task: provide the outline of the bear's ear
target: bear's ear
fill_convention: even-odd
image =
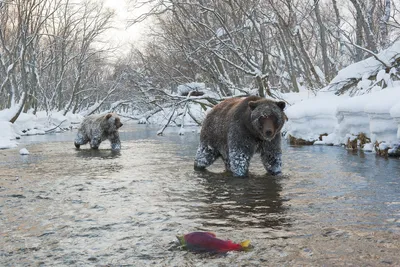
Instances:
[[[248,105],[252,111],[253,110],[257,107],[258,104],[257,101],[250,101],[248,104]]]
[[[113,114],[109,113],[106,115],[106,120],[107,120],[113,116],[111,115]]]
[[[285,106],[286,108],[286,103],[283,101],[278,101],[280,102],[276,102],[277,106],[282,110],[284,110]]]

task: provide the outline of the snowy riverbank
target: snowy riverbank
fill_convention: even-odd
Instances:
[[[34,135],[40,135],[52,132],[61,132],[79,125],[83,118],[81,115],[69,113],[65,116],[60,112],[55,112],[48,115],[43,111],[38,112],[35,114],[29,113],[21,113],[16,122],[13,124],[9,122],[12,112],[6,109],[0,111],[0,149],[15,148],[18,144],[18,140],[21,136]]]
[[[389,153],[393,152],[398,145],[400,140],[400,86],[380,90],[367,94],[353,97],[345,96],[338,96],[329,92],[321,92],[314,97],[300,101],[287,108],[286,113],[289,120],[285,128],[287,138],[292,137],[299,139],[318,145],[324,144],[329,145],[346,145],[357,138],[359,134],[363,134],[368,138],[369,142],[365,145],[358,143],[359,147],[365,150],[373,150],[375,144],[379,145],[380,149],[392,148]]]
[[[337,96],[332,92],[319,92],[316,96],[307,92],[284,94],[280,96],[290,104],[285,111],[289,119],[284,128],[286,138],[292,137],[303,140],[310,144],[321,145],[346,145],[355,140],[361,132],[368,138],[368,144],[362,144],[357,140],[359,148],[369,151],[374,150],[375,143],[379,144],[380,149],[393,149],[388,152],[394,151],[400,140],[400,86],[378,90],[371,93],[353,97],[347,96]],[[20,136],[42,134],[50,132],[58,132],[78,126],[83,119],[81,115],[68,113],[66,117],[59,112],[54,112],[48,116],[43,110],[35,115],[31,113],[22,113],[14,124],[8,123],[10,110],[1,110],[0,115],[0,149],[17,147]],[[190,104],[191,113],[201,120],[205,114],[199,105]],[[162,125],[166,119],[167,114],[161,114],[151,119],[151,123]],[[185,131],[185,127],[195,125],[190,116],[185,116],[183,126],[180,133]],[[177,123],[183,122],[182,118]]]

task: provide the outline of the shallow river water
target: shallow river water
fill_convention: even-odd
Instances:
[[[379,158],[374,155],[351,152],[339,147],[317,146],[296,147],[283,145],[283,176],[275,177],[266,174],[257,156],[252,160],[249,179],[234,178],[224,173],[222,161],[218,161],[206,172],[194,172],[193,161],[199,138],[198,132],[190,132],[180,137],[175,129],[168,128],[164,136],[156,136],[156,128],[143,125],[126,124],[121,128],[122,150],[118,153],[112,152],[108,142],[103,142],[98,151],[90,150],[87,145],[76,151],[73,144],[74,132],[42,136],[22,137],[19,149],[0,150],[0,266],[400,266],[400,160]],[[179,249],[175,235],[193,231],[212,231],[219,237],[237,242],[250,239],[254,249],[248,252],[230,252],[223,255],[197,254]],[[26,156],[18,155],[21,147],[26,147],[31,153]]]

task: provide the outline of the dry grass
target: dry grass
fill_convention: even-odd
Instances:
[[[352,140],[351,141],[349,137],[346,144],[346,148],[352,150],[357,150],[358,148],[362,148],[366,143],[370,143],[371,141],[371,139],[370,138],[366,136],[366,134],[361,132]]]
[[[289,136],[289,144],[292,145],[314,145],[312,144],[316,141],[309,141],[299,138],[294,137],[290,135]]]

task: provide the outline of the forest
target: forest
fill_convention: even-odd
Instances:
[[[212,106],[221,99],[235,95],[253,94],[278,98],[281,93],[296,92],[303,90],[315,93],[329,84],[342,68],[371,56],[379,59],[376,55],[400,39],[400,3],[393,0],[323,0],[248,0],[210,0],[184,1],[168,0],[128,1],[132,16],[126,23],[127,27],[144,22],[149,32],[143,36],[144,44],[140,45],[131,44],[130,50],[123,54],[116,54],[117,50],[102,38],[113,26],[117,18],[114,10],[105,7],[103,2],[91,0],[80,1],[64,0],[7,0],[0,3],[0,110],[10,110],[9,122],[15,122],[21,113],[43,111],[47,112],[78,113],[85,115],[106,111],[124,112],[138,118],[145,114],[147,118],[165,108],[175,105],[184,105],[188,95],[203,95],[196,86],[191,90],[179,90],[183,85],[202,84],[213,96],[204,96],[203,106]],[[337,89],[337,94],[344,94],[359,81],[355,81]],[[387,69],[398,68],[399,61],[395,60]],[[399,74],[392,71],[392,78],[396,80]],[[133,10],[146,10],[137,14]]]

